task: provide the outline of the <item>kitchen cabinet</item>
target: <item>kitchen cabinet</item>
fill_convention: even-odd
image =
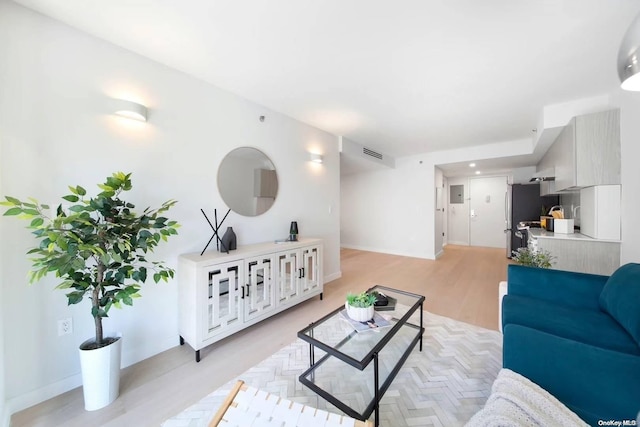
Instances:
[[[542,229],[533,229],[529,229],[529,248],[533,250],[546,250],[553,256],[552,265],[553,269],[604,275],[611,275],[620,265],[620,242],[615,240],[598,240],[580,233],[564,234],[549,232]]]
[[[548,170],[554,170],[555,181],[547,181],[541,184],[541,195],[558,194],[564,192],[578,191],[580,188],[598,185],[620,184],[620,139],[619,110],[615,109],[581,116],[573,117],[568,124],[564,126],[557,138],[537,165],[537,171]]]
[[[581,233],[596,239],[620,240],[621,236],[621,185],[606,185],[585,188],[580,190],[581,216]]]
[[[200,361],[200,350],[205,347],[303,301],[318,295],[322,298],[323,286],[322,263],[322,241],[318,239],[302,239],[298,242],[270,243],[246,245],[228,253],[215,252],[184,254],[179,257],[178,272],[178,292],[180,344],[188,343],[196,352],[196,361]]]
[[[563,130],[554,144],[558,146],[554,149],[555,162],[555,186],[557,191],[563,191],[598,185],[620,184],[620,140],[619,109],[574,117]]]

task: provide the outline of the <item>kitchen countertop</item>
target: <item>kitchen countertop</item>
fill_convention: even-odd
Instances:
[[[560,233],[555,233],[547,231],[543,229],[537,228],[531,228],[527,231],[532,237],[537,238],[550,238],[568,240],[581,240],[599,242],[607,242],[620,243],[620,240],[604,239],[595,239],[586,235],[579,233],[572,233],[568,234]]]

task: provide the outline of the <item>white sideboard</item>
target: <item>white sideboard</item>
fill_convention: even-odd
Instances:
[[[322,239],[301,239],[297,242],[265,243],[242,246],[228,253],[213,252],[184,254],[179,257],[178,270],[179,322],[180,344],[188,343],[196,352],[196,361],[200,362],[200,349],[316,295],[322,299],[323,285],[322,260]]]

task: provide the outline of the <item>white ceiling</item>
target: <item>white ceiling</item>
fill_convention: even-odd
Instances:
[[[616,70],[617,53],[623,34],[640,9],[639,0],[285,0],[106,0],[15,0],[19,3],[84,31],[196,77],[296,119],[396,157],[453,148],[530,138],[543,106],[606,93],[619,85]]]

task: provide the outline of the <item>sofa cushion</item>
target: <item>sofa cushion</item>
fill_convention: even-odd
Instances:
[[[640,264],[633,263],[629,263],[617,269],[610,277],[606,283],[600,296],[599,301],[601,308],[615,319],[635,340],[640,346]]]
[[[579,416],[591,425],[596,426],[603,420],[634,420],[640,410],[640,385],[636,379],[640,377],[640,357],[604,349],[570,340],[519,325],[511,324],[504,326],[503,366],[528,378],[549,392]]]
[[[564,338],[602,348],[636,355],[640,355],[640,347],[628,333],[611,317],[602,311],[573,308],[531,298],[514,295],[506,295],[503,300],[503,326],[514,324],[525,326]]]

